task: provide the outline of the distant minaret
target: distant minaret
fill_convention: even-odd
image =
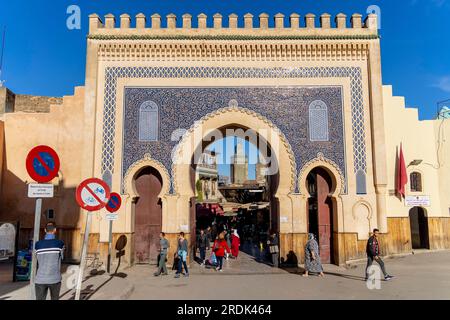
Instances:
[[[235,149],[235,154],[231,158],[231,184],[243,184],[248,178],[248,158],[245,154],[244,146],[242,142],[237,142]]]

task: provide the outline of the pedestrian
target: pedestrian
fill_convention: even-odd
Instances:
[[[203,229],[202,230],[201,228],[200,233],[197,237],[196,245],[200,252],[201,267],[205,265],[206,255],[206,250],[209,249],[210,249],[210,243],[208,238]]]
[[[48,291],[50,291],[51,300],[59,300],[62,278],[60,268],[61,270],[61,261],[63,260],[64,246],[64,242],[55,238],[57,230],[55,223],[49,221],[45,228],[46,235],[44,240],[40,240],[35,244],[35,248],[37,257],[37,270],[35,278],[35,284],[36,300],[46,300]]]
[[[159,276],[162,272],[162,275],[168,275],[168,273],[166,265],[166,260],[168,252],[168,248],[170,247],[170,243],[169,242],[165,237],[166,236],[164,232],[160,232],[160,252],[159,256],[158,269],[155,273],[154,276]]]
[[[227,245],[230,249],[231,247],[231,235],[229,231],[227,230],[229,230],[228,228],[225,232],[224,230],[225,235],[225,239],[227,243]],[[229,258],[230,253],[228,251],[226,254],[226,260],[230,259]]]
[[[272,232],[267,243],[269,246],[269,250],[271,255],[272,261],[273,266],[277,268],[278,268],[279,264],[279,242],[277,234],[274,232]]]
[[[206,235],[208,239],[209,243],[210,243],[214,242],[212,240],[212,231],[211,226],[208,226],[205,233],[206,233]]]
[[[214,220],[212,224],[211,231],[211,239],[214,239],[215,242],[216,237],[217,239],[218,233],[218,227],[216,221]]]
[[[214,253],[216,257],[218,264],[216,270],[222,272],[223,264],[223,259],[225,255],[225,254],[230,252],[230,248],[229,248],[225,239],[225,235],[223,231],[222,233],[219,234],[218,238],[214,243],[212,250]]]
[[[234,229],[234,232],[231,237],[231,248],[232,256],[236,258],[238,258],[240,245],[240,238],[238,233],[236,229]]]
[[[384,276],[385,281],[389,281],[395,277],[391,276],[386,272],[384,263],[380,256],[381,251],[378,239],[379,235],[379,230],[374,228],[373,233],[373,234],[368,240],[366,248],[367,258],[368,258],[366,270],[366,274],[365,278],[367,282],[369,277],[368,270],[371,265],[372,265],[374,260],[378,263]]]
[[[177,255],[179,259],[178,265],[178,269],[175,275],[175,278],[179,278],[181,273],[184,265],[185,272],[184,276],[189,278],[189,273],[187,265],[188,246],[188,242],[186,238],[185,240],[185,236],[184,232],[180,232],[178,242],[177,251]]]
[[[323,268],[321,262],[319,251],[319,246],[317,242],[313,233],[309,233],[307,243],[305,247],[305,272],[303,275],[304,277],[308,277],[310,272],[317,273],[322,277],[324,277]]]

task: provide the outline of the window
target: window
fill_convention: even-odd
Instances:
[[[421,173],[417,172],[412,172],[410,175],[410,180],[411,192],[422,192],[422,180]]]
[[[159,113],[158,106],[152,101],[146,101],[140,106],[139,113],[139,141],[145,142],[152,141],[158,141],[159,131]]]
[[[316,100],[311,103],[309,107],[309,125],[310,141],[316,142],[317,141],[329,141],[329,131],[328,114],[328,110],[327,106],[324,102],[320,100]]]
[[[363,195],[367,194],[366,174],[363,170],[359,170],[356,174],[356,190],[358,195]]]

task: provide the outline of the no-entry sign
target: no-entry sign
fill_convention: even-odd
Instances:
[[[60,161],[58,156],[56,152],[51,147],[45,146],[37,146],[30,151],[26,159],[26,168],[28,173],[33,180],[39,183],[46,183],[50,181],[55,178],[58,174],[60,167]]]
[[[88,211],[96,211],[101,209],[105,207],[109,200],[110,196],[110,191],[108,185],[103,181],[99,179],[95,178],[91,178],[84,181],[79,185],[76,191],[76,199],[80,207]]]

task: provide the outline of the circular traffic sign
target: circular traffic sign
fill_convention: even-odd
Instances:
[[[106,210],[110,212],[110,213],[114,213],[118,211],[120,208],[122,200],[121,201],[121,196],[117,193],[111,193],[110,196],[108,203],[106,205]]]
[[[28,173],[33,180],[39,183],[46,183],[50,181],[55,178],[58,174],[60,167],[60,161],[58,156],[56,152],[51,147],[45,146],[37,146],[30,151],[26,159],[26,168]]]
[[[80,207],[88,211],[96,211],[101,209],[106,206],[109,200],[110,196],[110,190],[107,184],[102,180],[96,178],[92,178],[84,181],[77,187],[76,192],[76,200]]]

